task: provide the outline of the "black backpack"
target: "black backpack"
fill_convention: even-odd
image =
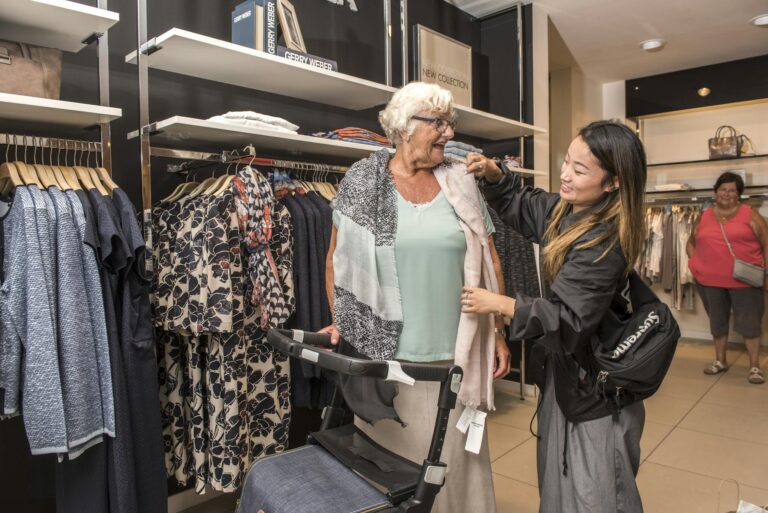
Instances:
[[[606,399],[612,400],[618,409],[629,404],[648,398],[658,390],[670,366],[681,334],[677,323],[667,305],[661,302],[658,298],[636,273],[632,272],[628,277],[630,299],[632,306],[631,318],[620,322],[624,329],[614,332],[621,335],[614,338],[609,345],[594,343],[592,348],[595,366],[597,391]]]

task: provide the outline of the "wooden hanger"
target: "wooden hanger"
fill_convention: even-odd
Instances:
[[[70,183],[68,182],[60,171],[58,166],[53,165],[47,165],[45,166],[47,170],[52,176],[57,183],[60,190],[65,191],[71,190],[73,189]]]
[[[94,143],[88,143],[89,149],[92,147],[92,151],[96,156],[96,167],[89,168],[90,173],[93,181],[100,183],[105,190],[106,190],[110,196],[113,190],[120,188],[118,184],[112,180],[110,173],[103,167],[98,166],[98,146]]]
[[[67,166],[56,166],[55,170],[69,185],[72,190],[84,190],[73,167]]]
[[[97,189],[95,185],[92,181],[90,175],[85,168],[78,166],[74,166],[70,168],[72,169],[79,182],[85,190],[92,190]]]
[[[199,184],[196,182],[184,182],[176,186],[172,193],[165,198],[160,200],[161,203],[169,203],[177,200],[185,194],[195,188]]]
[[[95,168],[87,167],[85,169],[98,192],[104,196],[110,196],[111,191],[106,188],[102,182]]]
[[[2,192],[4,196],[13,189],[25,185],[14,163],[5,162],[0,165],[0,183],[3,183]]]
[[[44,165],[38,164],[27,165],[28,169],[30,167],[34,169],[44,189],[48,189],[50,187],[54,187],[59,188],[59,184],[53,176]]]
[[[194,198],[201,195],[204,191],[210,187],[217,179],[216,177],[211,177],[204,180],[193,190],[186,196],[189,198]]]
[[[25,185],[29,186],[33,185],[41,189],[44,188],[43,187],[36,173],[33,168],[29,167],[24,163],[20,161],[14,163]]]
[[[112,180],[110,173],[105,168],[101,167],[96,167],[96,172],[102,182],[110,192],[115,190],[119,188],[118,184]]]

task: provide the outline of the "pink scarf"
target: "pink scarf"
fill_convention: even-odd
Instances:
[[[466,238],[467,248],[464,264],[464,274],[465,286],[484,288],[494,293],[499,293],[499,288],[494,269],[480,196],[473,175],[467,174],[465,165],[454,163],[442,165],[435,169],[434,173],[443,192],[458,216]],[[462,313],[460,318],[453,362],[464,370],[464,376],[458,399],[462,404],[476,408],[485,407],[489,410],[494,410],[493,377],[493,369],[495,361],[495,349],[494,316],[490,314],[474,314]]]

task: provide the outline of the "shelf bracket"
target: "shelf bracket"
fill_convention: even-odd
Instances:
[[[150,55],[163,48],[158,45],[155,37],[142,45],[140,50],[142,54],[146,55]]]
[[[162,130],[158,130],[156,127],[156,123],[150,123],[152,124],[146,126],[142,128],[141,133],[141,134],[145,134],[150,136],[151,137],[158,134],[162,133]]]
[[[87,46],[93,43],[98,41],[103,35],[103,33],[99,33],[95,32],[89,36],[82,40],[81,43]]]

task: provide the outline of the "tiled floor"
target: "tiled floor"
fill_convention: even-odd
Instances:
[[[723,478],[739,480],[742,498],[756,504],[768,504],[768,385],[752,385],[747,382],[748,357],[739,345],[727,355],[733,367],[727,372],[716,376],[706,376],[701,371],[713,358],[711,343],[681,341],[668,375],[658,393],[646,402],[647,417],[641,444],[642,463],[637,479],[646,513],[710,513],[735,509],[736,486],[727,482],[723,487],[721,510],[717,510],[718,489]],[[535,406],[533,398],[521,402],[517,396],[500,392],[497,396],[497,411],[489,416],[489,435],[498,513],[534,513],[538,511],[535,440],[527,429]],[[763,358],[762,368],[768,367],[768,358]]]
[[[768,503],[768,385],[752,385],[746,382],[748,362],[747,355],[739,345],[727,354],[732,367],[728,372],[715,376],[706,376],[701,371],[713,358],[711,344],[681,340],[669,373],[658,393],[646,402],[647,416],[641,444],[642,462],[637,479],[646,513],[709,513],[735,510],[736,487],[728,482],[723,486],[722,507],[717,509],[718,489],[723,478],[736,479],[740,484],[741,498],[759,505]],[[497,392],[497,410],[489,416],[488,429],[498,513],[537,513],[538,495],[536,469],[536,441],[528,429],[536,406],[533,397],[522,402],[516,394]],[[221,498],[188,513],[229,513],[232,509],[231,498]],[[768,369],[768,356],[761,366]]]

